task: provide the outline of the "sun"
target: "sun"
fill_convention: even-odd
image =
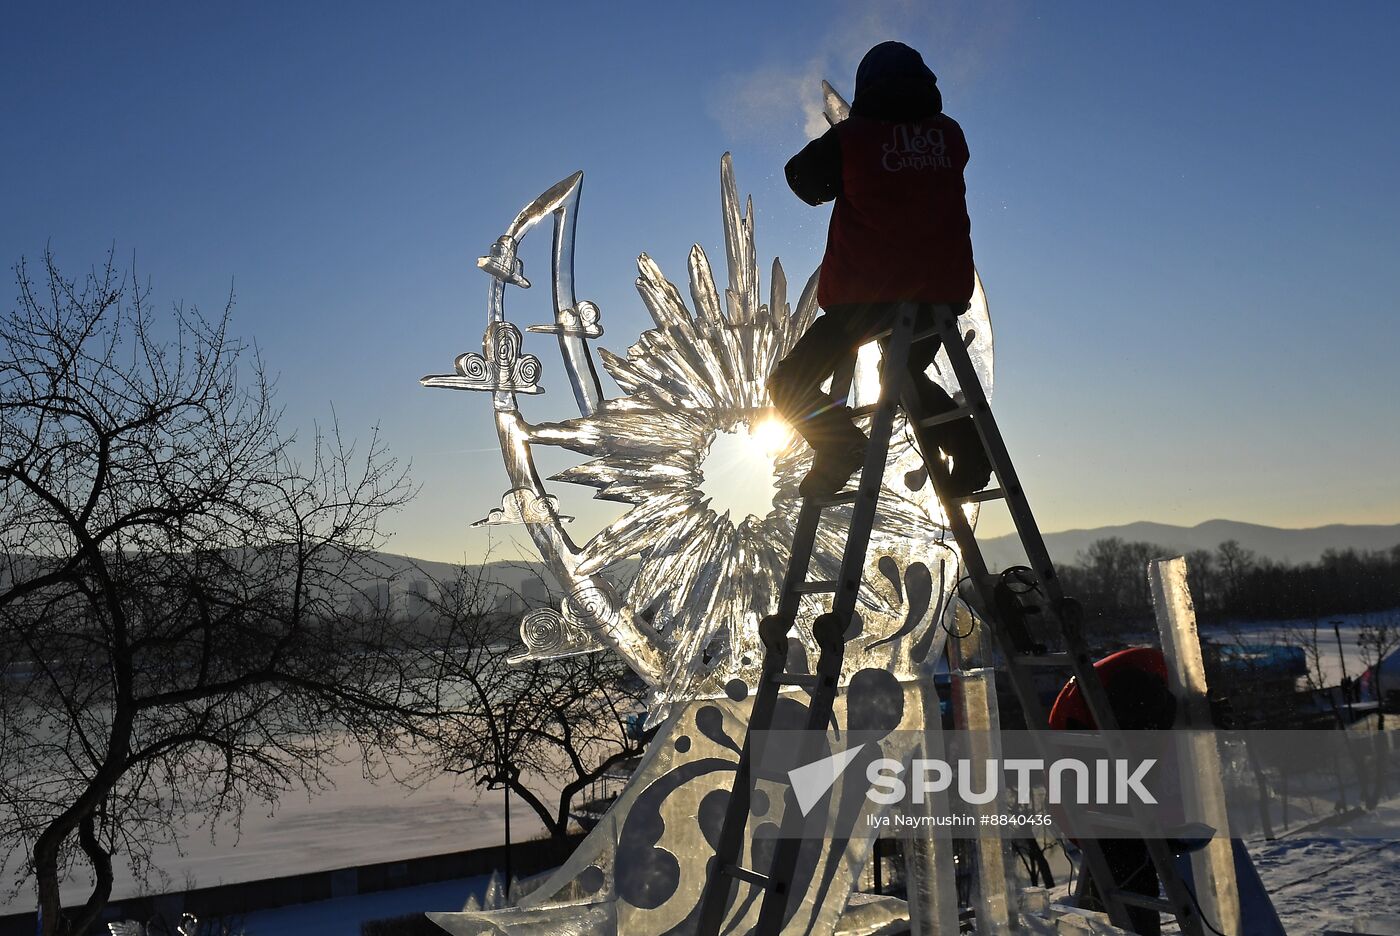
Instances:
[[[760,453],[772,460],[793,441],[794,432],[786,422],[776,415],[765,415],[754,421],[749,427],[748,440]]]
[[[749,517],[764,518],[773,510],[778,491],[777,476],[777,458],[793,443],[795,435],[783,421],[765,414],[740,424],[731,431],[715,433],[701,464],[701,490],[717,513],[726,513],[737,522]]]

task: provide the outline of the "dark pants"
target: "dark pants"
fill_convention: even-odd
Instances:
[[[1160,897],[1160,883],[1145,842],[1133,839],[1104,839],[1099,841],[1114,878],[1120,888],[1149,897]],[[1128,911],[1134,932],[1142,936],[1159,936],[1161,929],[1160,915],[1154,910],[1132,906]],[[1091,878],[1086,878],[1084,909],[1104,910],[1104,904]]]
[[[847,402],[848,387],[832,387],[837,399],[821,391],[820,384],[831,376],[842,360],[879,333],[890,328],[899,303],[833,305],[819,317],[774,370],[767,385],[774,404],[784,417],[815,449],[841,435],[842,423],[849,427],[849,416],[841,409]],[[907,364],[926,416],[954,409],[956,404],[946,392],[924,374],[941,347],[941,339],[936,334],[913,343]],[[918,305],[915,333],[932,327],[934,305]],[[939,433],[940,443],[945,439],[958,448],[960,420],[950,425],[950,431]],[[969,442],[981,448],[969,419],[961,434],[974,433]]]

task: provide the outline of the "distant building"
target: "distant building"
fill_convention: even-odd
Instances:
[[[415,579],[408,582],[403,592],[401,606],[402,612],[405,617],[412,620],[428,616],[433,609],[433,595],[431,583],[426,579]]]
[[[360,598],[359,603],[362,611],[372,614],[388,614],[392,609],[392,594],[390,582],[386,580],[374,580],[359,587],[358,591]]]

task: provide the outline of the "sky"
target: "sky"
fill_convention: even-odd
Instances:
[[[419,388],[420,375],[447,372],[456,353],[479,348],[489,280],[474,264],[525,203],[577,169],[585,172],[575,265],[579,294],[602,308],[605,348],[621,353],[651,323],[632,283],[643,250],[682,286],[691,243],[720,259],[719,157],[732,151],[740,190],[754,197],[760,267],[781,256],[790,281],[800,285],[819,262],[829,210],[808,208],[785,189],[781,166],[818,128],[821,78],[849,93],[856,63],[869,45],[893,37],[921,49],[969,140],[968,196],[976,255],[997,336],[995,411],[1043,530],[1148,520],[1187,525],[1218,517],[1281,526],[1400,522],[1400,315],[1400,103],[1400,4],[909,2],[858,3],[550,4],[6,4],[0,14],[0,257],[8,265],[51,248],[66,271],[80,274],[114,248],[166,304],[182,300],[214,313],[234,293],[234,332],[256,342],[278,382],[287,425],[308,435],[331,419],[362,439],[376,426],[420,487],[416,500],[390,520],[388,550],[434,560],[476,560],[489,548],[485,532],[471,529],[508,487],[485,396]],[[521,406],[531,421],[576,415],[551,338],[531,337],[526,348],[544,359],[546,394]],[[619,512],[575,486],[556,485],[579,539]],[[546,288],[510,297],[519,324],[549,320]],[[523,246],[527,276],[547,284],[546,234]],[[514,549],[498,528],[489,546],[497,557]],[[983,531],[1005,533],[1010,525],[988,513]]]

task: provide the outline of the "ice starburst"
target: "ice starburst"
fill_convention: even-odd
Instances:
[[[722,161],[722,190],[729,278],[723,304],[708,257],[698,245],[689,253],[690,306],[649,256],[640,256],[637,287],[656,324],[621,356],[602,350],[601,361],[623,393],[580,418],[531,427],[530,443],[562,446],[590,458],[552,478],[596,487],[596,497],[629,504],[632,508],[580,549],[579,575],[593,575],[634,562],[637,570],[628,590],[630,606],[643,610],[659,631],[668,663],[659,685],[671,699],[690,686],[692,673],[720,682],[750,672],[757,663],[757,621],[775,610],[800,504],[797,485],[810,466],[811,454],[803,441],[774,418],[764,385],[767,375],[817,317],[815,274],[792,310],[787,301],[787,281],[780,262],[773,263],[768,302],[760,302],[751,200],[741,213],[729,155]],[[941,545],[943,527],[930,492],[905,480],[923,465],[902,423],[896,425],[870,555],[907,559]],[[749,432],[769,450],[776,495],[764,515],[732,516],[706,496],[702,466],[717,437]],[[811,572],[812,578],[835,578],[850,511],[832,508],[825,513]],[[863,590],[863,612],[872,619],[892,615],[889,627],[866,627],[872,645],[896,626],[902,590],[877,581]],[[875,397],[877,348],[864,348],[852,402],[858,405]],[[798,629],[819,610],[819,601],[811,599]]]

